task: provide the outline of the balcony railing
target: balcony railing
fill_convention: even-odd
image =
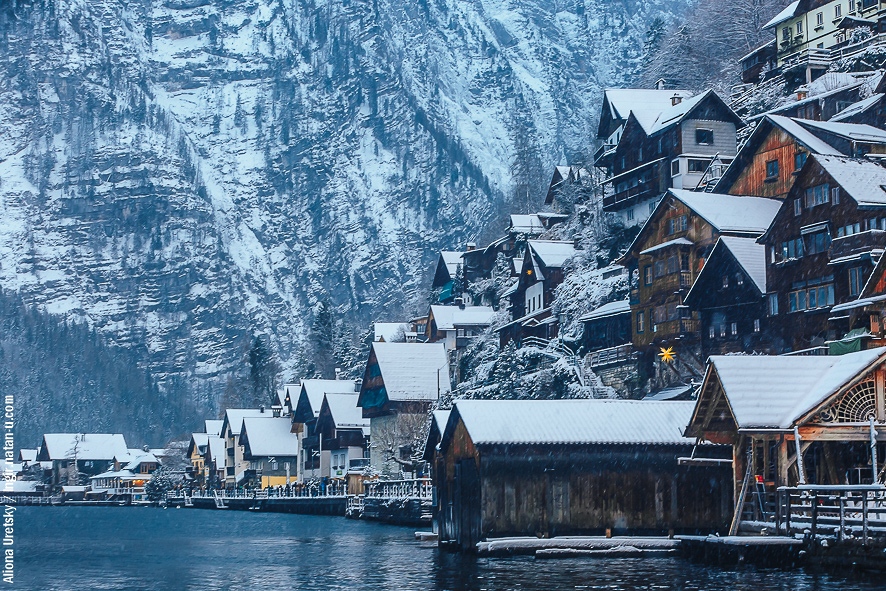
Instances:
[[[633,199],[640,201],[648,197],[652,197],[658,194],[658,183],[656,178],[652,181],[639,184],[624,191],[613,194],[614,195],[604,196],[603,203],[603,208],[611,207]]]
[[[402,499],[409,498],[432,499],[433,495],[433,487],[430,479],[412,479],[410,480],[372,481],[368,481],[364,483],[365,489],[365,497],[380,498]]]
[[[802,532],[813,539],[820,535],[830,537],[834,535],[839,542],[850,537],[867,544],[871,537],[883,537],[886,531],[886,487],[879,485],[801,485],[796,487],[780,487],[777,491],[777,509],[775,517],[777,531],[789,535],[795,532]]]
[[[618,346],[599,350],[594,352],[589,355],[588,362],[592,368],[608,365],[628,362],[636,360],[638,355],[632,344],[625,344]]]
[[[875,249],[886,249],[886,231],[874,229],[855,234],[834,238],[831,243],[829,253],[829,257],[831,261],[863,253],[867,253]]]

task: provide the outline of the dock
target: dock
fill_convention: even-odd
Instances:
[[[540,558],[550,558],[588,556],[611,557],[624,556],[662,556],[678,554],[680,545],[680,540],[664,537],[637,537],[566,536],[549,538],[521,537],[499,538],[477,543],[477,554],[494,556],[503,555],[534,555]]]

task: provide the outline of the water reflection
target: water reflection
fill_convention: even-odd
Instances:
[[[718,591],[747,590],[791,590],[828,591],[883,588],[871,577],[849,577],[748,568],[726,571],[676,559],[536,560],[530,557],[480,558],[440,552],[431,544],[414,541],[411,529],[334,518],[199,510],[162,510],[146,508],[20,508],[16,515],[16,589],[55,591],[78,590],[212,590],[295,589],[307,591],[354,591],[358,590],[435,591],[548,591],[561,589]]]

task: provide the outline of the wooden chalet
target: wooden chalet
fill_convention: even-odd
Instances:
[[[809,484],[830,485],[856,485],[882,481],[883,442],[886,438],[886,403],[883,398],[886,387],[886,347],[837,356],[711,356],[686,435],[708,441],[732,446],[733,488],[736,510],[731,531],[736,532],[743,515],[764,519],[774,512],[774,494],[777,488]],[[872,443],[876,444],[876,453],[872,459]]]
[[[685,305],[699,315],[701,347],[702,356],[732,353],[770,353],[772,336],[768,328],[765,248],[753,238],[721,236],[692,286],[684,301]]]
[[[517,283],[506,294],[509,299],[511,321],[498,329],[502,348],[513,340],[519,345],[527,336],[548,341],[558,336],[557,319],[550,314],[556,287],[561,284],[564,278],[564,264],[577,253],[574,242],[537,240],[530,240],[524,253]]]
[[[413,466],[412,457],[419,452],[429,409],[441,396],[450,393],[449,355],[442,343],[376,343],[372,344],[364,373],[357,404],[362,410],[362,417],[370,420],[372,439],[370,450],[370,464],[379,473],[391,476]]]
[[[834,306],[831,310],[830,322],[837,330],[837,335],[842,337],[828,343],[831,354],[839,354],[886,346],[886,257],[880,256],[870,276],[856,299]]]
[[[588,400],[479,401],[457,400],[442,433],[433,479],[436,490],[439,543],[471,553],[479,541],[501,537],[624,534],[710,533],[725,530],[732,508],[730,471],[717,461],[691,467],[680,465],[677,458],[691,456],[695,440],[680,435],[692,414],[693,402],[652,402],[596,399]],[[709,457],[718,449],[714,446],[702,446],[696,457]]]
[[[630,303],[627,299],[605,304],[580,317],[583,327],[583,333],[581,341],[582,352],[590,352],[631,343],[631,314]]]
[[[770,41],[753,50],[739,59],[741,70],[741,77],[743,83],[750,84],[754,84],[760,82],[764,71],[771,71],[775,68],[777,51],[775,39]]]
[[[468,306],[461,304],[456,306],[430,306],[428,317],[428,334],[427,343],[443,342],[448,350],[461,350],[468,346],[472,339],[490,326],[495,312],[492,307],[484,306]]]
[[[362,480],[363,469],[369,464],[369,434],[370,422],[362,416],[361,408],[357,406],[357,392],[345,393],[325,393],[317,422],[317,434],[322,438],[324,447],[330,453],[329,473],[322,475],[335,479]],[[351,493],[357,494],[352,486],[348,486]]]
[[[717,94],[710,90],[690,98],[674,97],[673,104],[661,110],[652,117],[650,112],[640,117],[632,110],[612,156],[612,175],[602,183],[609,188],[603,199],[603,211],[618,213],[626,225],[637,225],[650,216],[658,202],[669,188],[696,190],[713,184],[736,154],[736,130],[743,125],[742,121]]]
[[[263,417],[244,417],[241,428],[240,442],[243,448],[243,457],[249,463],[242,477],[238,477],[238,483],[258,488],[264,488],[289,485],[296,479],[296,469],[299,456],[298,435],[290,432],[290,420],[285,417],[268,415]]]
[[[782,199],[786,197],[809,154],[840,156],[851,156],[886,152],[886,132],[866,125],[842,123],[806,121],[775,115],[769,115],[762,118],[716,186],[715,192],[743,195],[750,195]]]
[[[123,434],[79,433],[46,433],[43,437],[37,458],[38,462],[52,462],[50,486],[55,487],[65,484],[76,486],[80,483],[73,480],[84,479],[102,473],[112,466],[115,456],[128,454],[128,450]]]
[[[766,231],[781,204],[778,200],[755,197],[726,195],[670,189],[661,201],[626,253],[618,262],[629,269],[631,277],[630,302],[632,314],[632,342],[646,358],[645,363],[650,366],[661,348],[672,347],[683,364],[692,364],[696,372],[703,372],[702,361],[698,356],[699,317],[685,305],[684,299],[704,266],[720,236],[756,238]],[[682,374],[674,379],[687,379]]]
[[[451,303],[456,297],[462,297],[462,293],[454,293],[454,287],[457,292],[455,281],[458,274],[463,272],[462,252],[456,251],[440,251],[432,282],[432,289],[439,289],[438,300],[441,303]]]
[[[291,418],[292,432],[297,434],[301,456],[298,472],[299,481],[303,482],[310,478],[317,478],[324,474],[328,475],[331,456],[329,449],[323,446],[322,438],[317,430],[317,422],[323,403],[324,397],[327,393],[355,395],[358,389],[357,382],[350,380],[335,380],[307,379],[302,381]]]
[[[783,341],[782,351],[797,351],[819,346],[843,336],[839,323],[829,322],[831,307],[857,300],[886,246],[886,176],[886,169],[877,162],[834,156],[809,156],[770,229],[758,240],[767,247],[767,269],[768,309],[770,326]]]
[[[886,76],[882,76],[874,92],[871,96],[854,103],[841,111],[829,120],[829,121],[862,124],[866,124],[881,129],[886,129],[886,93]]]

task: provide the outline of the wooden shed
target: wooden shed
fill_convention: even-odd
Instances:
[[[440,457],[434,475],[440,544],[471,552],[480,540],[512,536],[600,535],[609,530],[616,534],[710,533],[726,529],[732,509],[731,473],[728,461],[708,459],[723,449],[713,445],[700,446],[691,465],[680,465],[678,458],[692,456],[694,440],[681,435],[693,411],[693,402],[654,402],[619,400],[582,400],[482,401],[466,400],[455,403],[439,445]]]

